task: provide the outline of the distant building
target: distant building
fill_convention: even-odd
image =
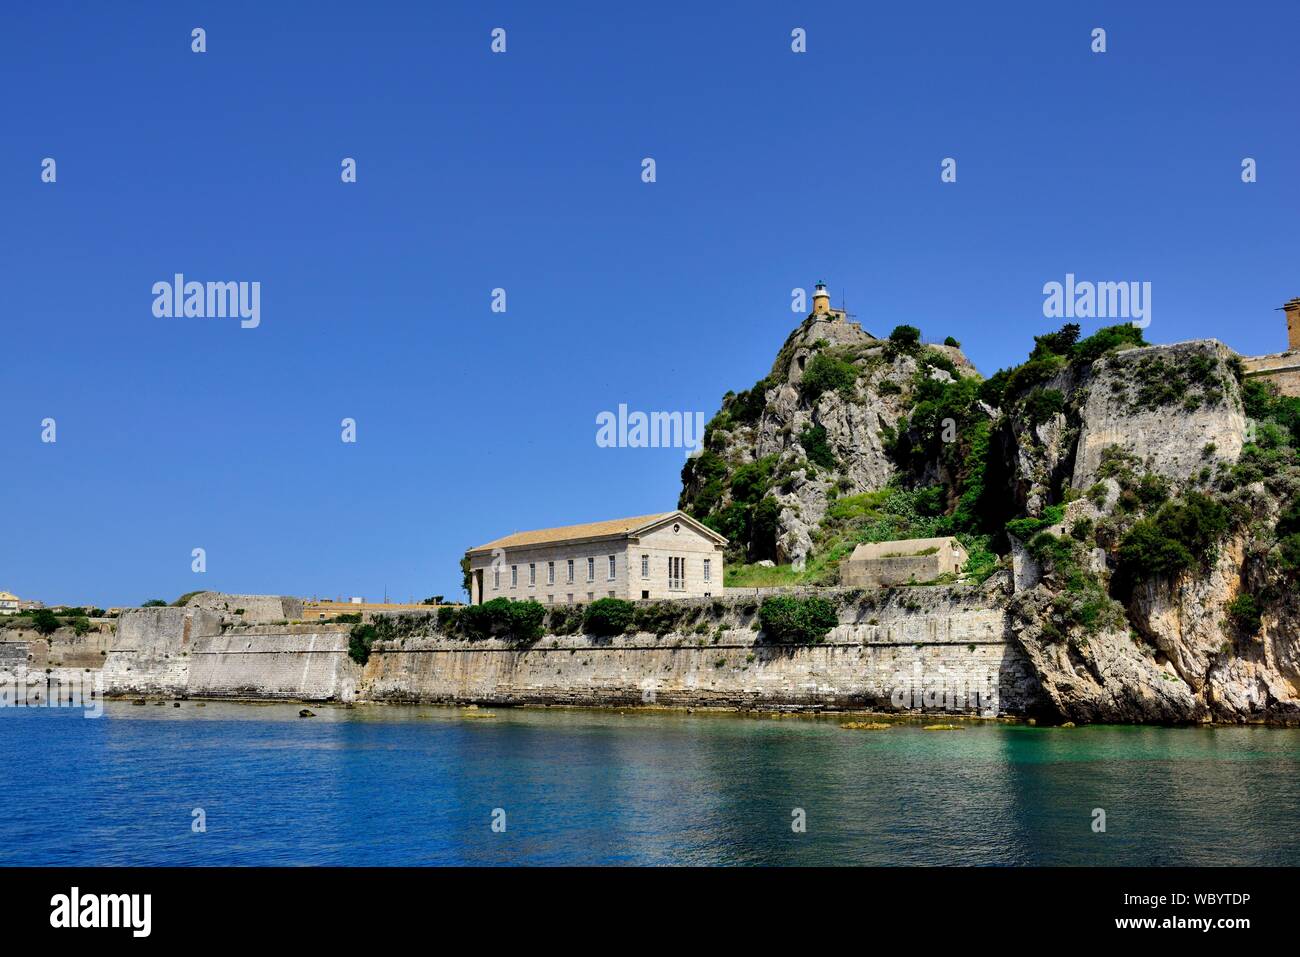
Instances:
[[[1243,357],[1243,367],[1247,378],[1257,378],[1273,383],[1282,395],[1300,398],[1300,298],[1293,298],[1280,307],[1286,316],[1288,343],[1288,351],[1260,356]]]
[[[697,597],[723,594],[725,538],[680,510],[607,521],[514,533],[468,550],[472,605],[496,598],[534,599],[545,604],[588,602],[601,598],[646,599]]]
[[[15,614],[19,612],[23,603],[17,596],[6,591],[0,591],[0,614]]]
[[[900,540],[858,545],[849,558],[840,563],[841,584],[848,586],[874,588],[933,581],[944,574],[959,574],[968,558],[967,552],[954,537]]]
[[[362,597],[353,597],[347,600],[313,599],[305,601],[302,620],[307,621],[325,620],[346,614],[361,614],[364,621],[375,613],[396,612],[435,611],[439,606],[431,604],[413,603],[367,602]]]

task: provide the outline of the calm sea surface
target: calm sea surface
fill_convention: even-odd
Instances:
[[[315,707],[317,718],[299,719],[299,705],[218,703],[157,707],[110,701],[102,718],[89,720],[73,709],[0,709],[0,778],[6,798],[0,821],[0,865],[762,864],[1082,864],[1171,865],[1300,864],[1300,730],[1255,728],[1189,729],[1114,727],[1056,729],[984,724],[953,732],[926,732],[911,724],[880,732],[841,730],[840,720],[498,708],[490,718],[434,707]],[[1106,833],[1091,830],[1095,807],[1106,811]],[[494,808],[505,811],[505,833],[491,830]],[[806,833],[791,831],[796,807],[806,815]],[[194,809],[202,809],[207,832],[193,832]]]

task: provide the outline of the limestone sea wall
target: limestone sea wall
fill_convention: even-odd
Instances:
[[[902,588],[881,593],[867,604],[841,603],[841,622],[821,643],[809,646],[775,645],[763,640],[754,628],[757,603],[729,605],[718,623],[703,620],[704,629],[661,635],[637,633],[602,640],[583,635],[548,635],[525,649],[495,639],[475,642],[441,637],[413,637],[376,646],[361,678],[360,697],[374,700],[514,704],[707,706],[734,708],[853,708],[1019,714],[1034,713],[1038,700],[1038,682],[1019,646],[1009,637],[1006,613],[977,588],[958,586]]]
[[[642,705],[812,709],[860,708],[995,714],[1033,714],[1042,696],[1037,677],[1008,628],[1002,575],[983,587],[965,585],[906,587],[879,590],[827,589],[819,593],[837,605],[840,622],[821,643],[805,646],[770,643],[758,629],[759,598],[749,595],[668,603],[677,614],[673,631],[601,638],[580,634],[549,634],[523,648],[498,639],[474,641],[437,634],[429,616],[405,616],[412,630],[407,637],[377,643],[364,670],[348,656],[349,626],[314,623],[243,625],[217,611],[196,607],[136,609],[123,614],[103,671],[106,694],[214,698],[463,702],[608,706]]]
[[[345,626],[295,625],[291,626],[261,626],[235,630],[197,639],[191,658],[186,692],[192,697],[223,697],[310,700],[353,700],[361,669],[348,657],[348,630]]]
[[[183,607],[156,607],[127,610],[119,617],[116,637],[112,649],[105,658],[103,668],[105,689],[108,694],[157,694],[182,695],[186,692],[194,642],[201,636],[221,633],[221,614],[203,609]]]

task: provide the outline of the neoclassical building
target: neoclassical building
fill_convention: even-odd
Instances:
[[[503,596],[518,600],[533,599],[545,604],[587,602],[601,598],[648,599],[719,596],[723,593],[723,555],[727,539],[680,511],[514,533],[468,550],[472,605]]]

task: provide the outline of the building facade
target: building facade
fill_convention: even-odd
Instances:
[[[850,557],[840,563],[841,584],[853,587],[877,588],[903,584],[931,582],[943,575],[960,573],[968,557],[962,545],[954,537],[902,540],[857,545]]]
[[[1287,327],[1288,351],[1260,356],[1243,357],[1243,367],[1247,378],[1257,378],[1273,384],[1283,396],[1300,397],[1300,298],[1292,298],[1280,308],[1285,314]]]
[[[500,597],[522,600],[533,599],[545,604],[581,603],[607,597],[635,600],[722,595],[726,539],[683,512],[675,511],[608,521],[515,533],[468,550],[471,604],[477,604]]]
[[[0,591],[0,614],[16,614],[21,608],[22,604],[22,600],[15,595],[6,591]]]
[[[303,621],[318,621],[331,619],[343,615],[361,615],[363,621],[369,621],[377,614],[413,612],[433,613],[437,611],[439,605],[431,603],[409,603],[368,602],[358,597],[352,597],[346,600],[314,599],[304,600]]]

